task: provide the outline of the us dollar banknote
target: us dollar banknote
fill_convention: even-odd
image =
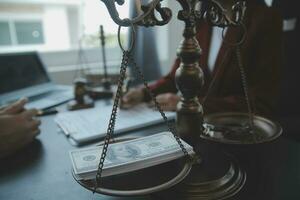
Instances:
[[[103,169],[102,176],[107,176],[124,173],[167,162],[184,156],[183,152],[171,132],[162,132],[160,133],[149,136],[112,144],[109,145]],[[91,147],[70,151],[70,155],[74,172],[78,179],[91,179],[95,178],[102,150],[102,146]],[[194,154],[193,148],[188,144],[182,140],[180,140],[189,154]]]

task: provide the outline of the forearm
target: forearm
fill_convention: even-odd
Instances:
[[[170,79],[166,77],[164,77],[153,84],[149,86],[152,93],[156,96],[160,94],[167,93],[176,93],[177,91],[176,86],[174,80],[175,79]],[[151,97],[149,93],[145,88],[144,91],[144,101],[150,101],[151,99]]]

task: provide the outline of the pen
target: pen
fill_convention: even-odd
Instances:
[[[55,114],[59,111],[55,108],[49,108],[51,109],[40,110],[38,111],[37,116],[44,116],[54,114]]]

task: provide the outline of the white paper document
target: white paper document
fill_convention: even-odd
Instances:
[[[70,111],[64,112],[57,114],[55,120],[58,125],[63,131],[67,135],[79,144],[104,137],[106,135],[110,117],[112,109],[112,105],[107,105],[103,104],[98,105],[94,108],[90,109],[75,111]],[[127,110],[122,109],[118,111],[115,127],[115,133],[121,133],[132,130],[163,122],[163,118],[159,112],[150,108],[145,104],[141,104]],[[166,116],[170,119],[174,119],[177,113],[173,112],[165,112]]]

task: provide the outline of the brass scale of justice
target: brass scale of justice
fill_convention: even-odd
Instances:
[[[246,102],[248,106],[248,113],[222,113],[203,116],[202,107],[197,98],[197,92],[203,84],[203,73],[197,62],[202,52],[195,38],[197,21],[204,17],[212,26],[227,27],[232,26],[244,29],[244,36],[246,31],[242,21],[246,10],[246,2],[233,0],[178,0],[183,9],[178,12],[178,19],[185,22],[185,27],[183,33],[183,39],[178,49],[177,53],[182,63],[176,73],[176,84],[183,97],[177,107],[177,116],[175,126],[170,123],[149,88],[140,69],[136,64],[130,52],[134,48],[135,34],[134,26],[161,26],[167,24],[172,16],[172,12],[169,8],[161,6],[161,0],[153,0],[147,4],[141,6],[142,13],[131,19],[120,19],[115,4],[123,5],[125,0],[101,0],[106,6],[114,22],[119,25],[118,34],[119,45],[123,53],[118,84],[111,115],[96,176],[94,180],[78,180],[73,176],[80,185],[91,191],[101,194],[116,196],[135,196],[152,195],[157,198],[200,200],[205,199],[209,200],[224,199],[231,197],[238,193],[244,185],[246,180],[246,174],[232,155],[224,154],[220,160],[228,163],[227,167],[217,172],[218,176],[203,178],[203,167],[207,162],[202,160],[201,152],[195,150],[196,156],[189,156],[180,140],[181,136],[197,150],[197,140],[202,139],[225,144],[257,144],[272,141],[281,135],[282,129],[279,124],[261,116],[254,115],[249,100],[246,77],[240,56],[239,49],[244,37],[239,41],[235,44],[236,48],[238,63],[240,70]],[[109,177],[101,177],[103,167],[109,143],[122,141],[113,138],[117,112],[122,92],[123,83],[126,75],[126,69],[129,64],[132,64],[139,77],[143,82],[151,97],[169,129],[173,134],[184,155],[183,158],[155,166],[136,171]],[[121,27],[132,27],[132,41],[127,50],[122,46],[120,38]],[[205,1],[208,5],[207,10],[201,12],[201,4]],[[155,16],[160,14],[160,20]]]

